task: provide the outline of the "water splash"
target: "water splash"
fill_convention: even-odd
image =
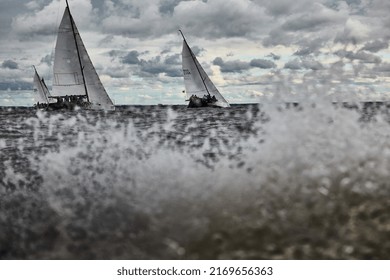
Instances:
[[[11,127],[19,133],[0,142],[5,149],[0,157],[9,157],[2,165],[3,183],[0,193],[0,227],[5,230],[0,232],[0,258],[45,259],[49,258],[72,259],[179,259],[183,258],[306,259],[330,259],[387,258],[390,247],[388,236],[390,206],[388,176],[390,165],[389,125],[386,119],[387,110],[370,117],[370,122],[363,122],[360,111],[348,110],[324,102],[290,109],[264,105],[260,107],[243,106],[226,110],[186,110],[182,108],[124,108],[115,113],[74,112],[65,114],[31,113],[27,117],[17,113]]]

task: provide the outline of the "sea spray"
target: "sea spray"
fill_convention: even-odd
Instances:
[[[307,104],[288,109],[276,105],[248,106],[219,110],[187,110],[183,108],[124,108],[113,113],[75,112],[64,113],[34,113],[25,117],[15,114],[16,121],[13,126],[17,133],[5,140],[6,151],[2,151],[2,157],[9,156],[2,164],[3,186],[0,195],[0,234],[0,257],[4,259],[157,259],[196,259],[200,258],[245,259],[337,259],[388,258],[390,210],[388,174],[390,164],[389,125],[386,120],[387,112],[371,117],[369,122],[362,121],[362,113],[323,102],[319,104]]]

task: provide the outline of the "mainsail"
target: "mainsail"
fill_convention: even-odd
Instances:
[[[37,103],[38,104],[47,104],[49,103],[49,99],[48,98],[50,95],[49,91],[43,79],[41,79],[41,78],[37,72],[36,68],[33,65],[35,72],[33,81],[34,83],[34,92],[36,93],[34,96],[35,100]]]
[[[211,95],[216,97],[217,101],[214,105],[221,107],[230,107],[229,103],[225,100],[208,76],[198,61],[196,57],[189,46],[182,32],[183,37],[182,60],[182,66],[187,98],[189,99],[193,94],[201,99],[204,95]]]
[[[52,93],[54,97],[63,96],[81,96],[85,95],[87,99],[91,104],[91,108],[97,109],[112,110],[115,108],[104,87],[101,82],[84,45],[79,32],[74,21],[67,3],[59,28],[55,50],[53,74],[53,88]]]

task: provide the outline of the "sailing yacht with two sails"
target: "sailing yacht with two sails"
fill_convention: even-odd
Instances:
[[[46,105],[49,110],[64,109],[73,109],[77,107],[92,109],[115,110],[115,106],[106,91],[101,81],[89,56],[73,18],[69,6],[68,1],[66,0],[66,7],[58,30],[58,34],[55,48],[53,74],[53,83],[51,96],[47,88],[43,91],[46,95]],[[54,100],[54,102],[49,101]]]
[[[230,107],[229,103],[225,99],[218,90],[209,77],[198,61],[196,57],[191,49],[188,44],[181,30],[179,30],[183,38],[182,59],[182,66],[184,81],[185,84],[187,101],[189,101],[188,108],[205,107]]]

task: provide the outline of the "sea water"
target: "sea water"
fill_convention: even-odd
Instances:
[[[45,112],[27,108],[0,108],[0,259],[388,259],[390,255],[390,140],[389,116],[387,106],[347,108],[324,102],[288,107],[279,104],[241,105],[223,109],[210,108],[188,109],[183,106],[121,106],[114,112],[79,111],[65,112]]]

